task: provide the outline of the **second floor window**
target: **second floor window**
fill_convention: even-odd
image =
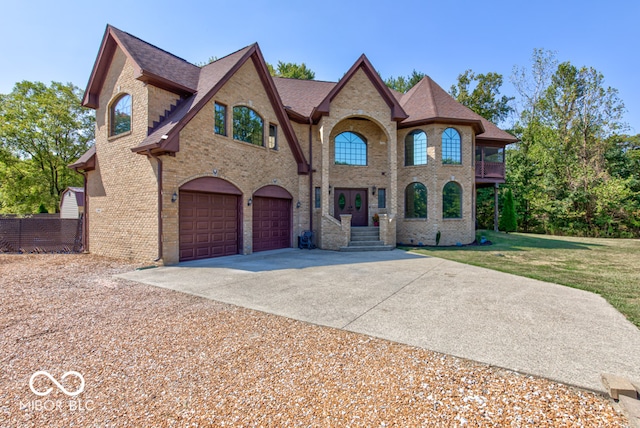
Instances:
[[[365,138],[360,135],[353,132],[343,132],[335,137],[335,165],[350,165],[367,166],[367,146]]]
[[[233,138],[237,140],[242,141],[260,146],[264,146],[264,130],[263,119],[251,108],[243,106],[238,106],[233,108]]]
[[[405,139],[405,166],[423,165],[427,165],[427,136],[425,132],[421,130],[415,130],[408,134]]]
[[[112,105],[110,116],[111,124],[110,135],[114,136],[131,131],[131,118],[132,114],[131,95],[127,94],[123,94]]]
[[[215,118],[214,133],[225,136],[227,135],[226,126],[226,106],[221,104],[215,103]]]
[[[446,128],[442,135],[442,164],[455,165],[461,165],[461,141],[460,134],[454,128]]]

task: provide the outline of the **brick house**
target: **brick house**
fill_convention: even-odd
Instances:
[[[253,44],[200,68],[112,26],[107,26],[82,104],[96,110],[96,145],[70,166],[85,175],[86,247],[93,253],[145,261],[160,260],[167,263],[297,246],[297,238],[304,230],[313,230],[318,248],[337,250],[348,246],[355,231],[374,226],[374,214],[378,214],[379,226],[371,230],[387,248],[403,243],[434,245],[438,231],[441,235],[440,245],[468,244],[475,239],[475,188],[504,183],[504,146],[517,140],[454,100],[427,76],[404,95],[387,88],[365,55],[361,56],[337,83],[271,77],[258,44]]]

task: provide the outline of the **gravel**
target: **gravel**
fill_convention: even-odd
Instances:
[[[385,426],[629,426],[613,402],[597,394],[572,388],[558,383],[367,336],[314,325],[111,277],[134,267],[126,262],[87,255],[0,255],[0,367],[0,427],[79,426]],[[68,371],[76,371],[86,380],[83,392],[70,397],[42,374],[32,380],[37,392],[52,388],[50,395],[38,397],[30,388],[30,377],[39,370],[45,370],[71,394],[82,386],[76,374],[61,378]]]

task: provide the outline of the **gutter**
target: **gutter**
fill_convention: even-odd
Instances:
[[[162,240],[163,234],[162,207],[162,196],[163,184],[162,186],[163,178],[163,164],[161,159],[156,155],[152,153],[149,148],[147,151],[147,156],[153,158],[157,161],[158,171],[158,206],[157,210],[158,230],[158,255],[154,262],[157,262],[163,258],[163,244]]]

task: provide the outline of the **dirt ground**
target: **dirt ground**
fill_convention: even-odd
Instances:
[[[309,324],[114,278],[113,274],[135,268],[125,262],[86,255],[0,255],[0,427],[85,426],[523,426],[612,427],[629,425],[614,403],[599,395],[552,382],[416,348],[356,334]]]

